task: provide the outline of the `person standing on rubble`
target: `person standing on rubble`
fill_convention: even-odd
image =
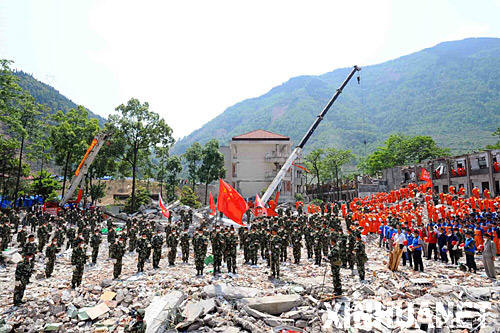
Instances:
[[[84,247],[85,242],[81,238],[78,242],[77,247],[73,250],[74,254],[72,255],[72,259],[71,264],[75,266],[73,271],[72,282],[72,290],[81,285],[84,270],[84,266],[86,262],[87,258],[86,251]]]
[[[152,259],[153,269],[158,269],[159,267],[159,263],[161,258],[163,243],[163,237],[161,234],[161,230],[158,229],[156,234],[152,239],[153,256]]]
[[[354,246],[356,264],[360,281],[364,281],[365,279],[365,264],[368,260],[368,258],[365,251],[365,245],[361,238],[361,233],[358,231],[356,231],[355,236],[356,242]]]
[[[298,265],[300,262],[302,243],[302,232],[300,231],[299,230],[297,225],[294,226],[293,232],[291,236],[291,240],[293,248],[293,251],[294,263]]]
[[[475,254],[476,248],[476,244],[474,239],[472,230],[468,230],[466,233],[466,238],[464,244],[464,250],[466,258],[466,266],[468,267],[469,271],[469,272],[474,271],[475,274],[477,271],[477,269],[474,256]]]
[[[336,243],[336,239],[331,237],[330,242],[330,251],[328,257],[330,264],[331,268],[334,291],[336,296],[340,296],[342,293],[342,287],[340,277],[340,270],[342,263],[341,259],[340,250]]]
[[[414,266],[414,271],[418,271],[422,272],[424,271],[423,260],[422,262],[423,241],[419,235],[419,231],[416,229],[413,230],[412,250],[412,254]]]
[[[28,237],[28,241],[23,247],[22,251],[24,255],[27,255],[28,253],[32,253],[30,261],[31,267],[32,269],[34,266],[34,257],[37,251],[37,245],[34,240],[35,240],[35,236],[32,234],[31,233]]]
[[[196,277],[203,275],[204,265],[208,244],[208,239],[204,236],[202,228],[198,228],[198,233],[193,238],[193,243],[195,260],[195,264],[197,271]]]
[[[282,239],[278,234],[277,236],[277,231],[276,227],[273,227],[271,236],[269,240],[269,247],[271,252],[270,257],[271,275],[270,277],[279,279],[280,269],[280,251],[282,247]]]
[[[57,244],[57,238],[53,238],[51,243],[46,249],[46,257],[48,260],[45,268],[45,272],[46,278],[52,277],[51,276],[54,268],[56,257],[56,255],[59,250]]]
[[[182,260],[184,263],[188,263],[190,249],[189,251],[189,244],[190,236],[189,238],[188,228],[184,228],[184,231],[181,233],[180,238],[180,243],[182,254]]]
[[[232,225],[229,232],[226,236],[225,241],[225,247],[227,251],[226,261],[228,270],[229,273],[233,273],[236,274],[236,259],[237,253],[238,239],[235,233],[235,231],[233,226]]]
[[[150,246],[149,241],[148,241],[146,232],[142,232],[141,238],[137,241],[138,261],[137,266],[138,270],[138,274],[144,271],[144,265],[147,258],[148,253],[148,249]]]
[[[168,258],[169,263],[170,267],[175,265],[175,260],[177,252],[178,240],[178,236],[175,228],[173,228],[170,233],[167,239],[167,246],[169,247]]]
[[[21,230],[18,233],[16,237],[17,242],[18,242],[20,248],[22,248],[26,242],[27,238],[27,230],[26,226],[22,226]]]
[[[214,268],[213,272],[215,276],[217,273],[221,273],[221,268],[222,258],[224,250],[224,238],[220,231],[220,227],[221,226],[217,225],[212,235],[211,244],[212,242],[212,249],[214,260],[214,264],[213,262]]]
[[[316,226],[315,231],[313,235],[314,239],[314,248],[315,260],[315,264],[319,267],[321,266],[322,252],[322,239],[324,236],[322,232],[320,231],[319,226]]]
[[[483,264],[485,269],[486,274],[489,278],[494,280],[496,278],[496,274],[495,267],[494,263],[497,251],[496,244],[492,240],[492,234],[487,232],[485,234],[486,240],[484,243],[484,249],[482,255]]]
[[[250,232],[247,237],[246,240],[249,253],[249,259],[251,264],[253,265],[257,265],[258,255],[259,242],[259,238],[260,238],[256,231],[255,226],[251,226]]]
[[[101,238],[100,231],[96,229],[93,234],[90,241],[90,244],[92,248],[92,264],[95,265],[97,260],[99,249],[100,244],[101,242]]]
[[[123,257],[125,253],[125,248],[126,244],[125,244],[123,236],[121,236],[115,241],[116,242],[110,246],[112,246],[111,257],[113,261],[114,266],[113,267],[113,275],[114,279],[118,279],[121,274],[123,261]]]
[[[18,306],[22,304],[22,299],[24,295],[25,290],[31,276],[33,269],[31,265],[31,261],[33,260],[33,252],[28,252],[23,255],[23,261],[21,261],[17,264],[15,274],[15,278],[14,301],[14,306]]]

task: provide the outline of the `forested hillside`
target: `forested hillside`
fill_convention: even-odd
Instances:
[[[75,103],[66,97],[59,93],[59,91],[48,85],[35,79],[33,76],[22,71],[13,71],[14,75],[18,78],[18,82],[17,82],[22,89],[28,91],[35,99],[38,103],[46,105],[49,109],[50,114],[60,110],[65,112],[70,109],[78,107]],[[89,110],[90,117],[98,119],[101,128],[106,120],[102,117],[93,113]]]
[[[390,134],[399,132],[409,135],[431,135],[441,147],[450,147],[452,154],[483,148],[495,141],[491,134],[500,123],[500,38],[472,38],[459,41],[445,42],[412,54],[376,65],[364,67],[361,72],[361,86],[353,78],[311,139],[306,149],[322,146],[333,145],[338,148],[351,149],[360,156],[364,156],[364,139],[368,154],[384,141]],[[180,154],[195,141],[204,142],[212,138],[218,138],[225,144],[235,135],[261,128],[290,136],[296,144],[352,68],[343,68],[318,76],[304,76],[296,77],[270,90],[267,94],[237,103],[193,133],[177,142],[173,151]]]

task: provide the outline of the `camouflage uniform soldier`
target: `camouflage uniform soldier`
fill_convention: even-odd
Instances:
[[[4,221],[3,225],[0,228],[1,237],[1,241],[0,250],[2,251],[7,249],[10,241],[11,235],[11,228],[8,222]]]
[[[360,281],[364,281],[365,279],[365,268],[364,266],[368,258],[365,251],[365,246],[362,240],[361,239],[361,234],[357,232],[356,236],[356,240],[357,240],[354,248],[356,259],[356,263],[360,280]]]
[[[92,248],[92,264],[96,264],[99,248],[101,241],[101,236],[98,230],[95,230],[95,231],[91,238],[90,244]]]
[[[291,238],[293,249],[294,263],[299,265],[300,261],[301,254],[302,240],[302,233],[299,231],[297,226],[295,226],[293,230],[293,235],[292,233]]]
[[[310,224],[308,222],[305,229],[304,237],[305,236],[306,247],[307,251],[307,255],[308,259],[309,259],[313,258],[313,254],[314,238],[314,232]]]
[[[247,241],[248,235],[248,231],[246,227],[242,227],[238,230],[240,245],[240,249],[241,247],[243,248],[244,256],[244,260],[245,264],[248,264],[250,260],[249,253],[249,247]]]
[[[281,228],[280,232],[278,232],[278,234],[281,238],[281,248],[280,253],[282,263],[287,261],[287,250],[289,243],[289,236],[287,230],[285,229],[285,225],[282,225]]]
[[[27,238],[27,233],[26,226],[23,226],[21,230],[18,233],[16,239],[19,244],[20,247],[22,248],[26,242]]]
[[[73,272],[72,281],[72,289],[75,289],[76,287],[81,285],[83,274],[84,268],[87,258],[85,251],[84,244],[84,240],[82,238],[78,243],[78,247],[74,249],[74,253],[71,264],[76,266]]]
[[[262,227],[259,233],[259,243],[261,251],[261,258],[268,261],[269,264],[269,249],[268,245],[269,239],[270,238],[267,232],[265,227]]]
[[[181,233],[180,238],[180,243],[182,254],[182,259],[184,263],[188,263],[189,255],[189,244],[190,236],[189,238],[188,228],[184,228],[184,231]]]
[[[174,267],[175,263],[175,259],[177,254],[177,248],[179,240],[178,241],[178,236],[175,229],[172,229],[171,233],[170,234],[167,239],[167,244],[169,248],[168,257],[169,265]]]
[[[116,230],[113,228],[109,229],[108,228],[107,240],[109,245],[114,244],[116,239]],[[109,247],[109,256],[111,256],[110,249],[111,251],[111,247]]]
[[[238,241],[236,234],[235,236],[235,231],[233,227],[232,226],[229,233],[226,237],[225,242],[225,248],[227,252],[226,262],[228,268],[228,272],[236,273],[236,256]]]
[[[39,252],[41,252],[45,246],[48,240],[48,235],[47,224],[45,223],[38,229],[37,233],[39,242],[39,249],[38,247]]]
[[[123,236],[122,236],[113,244],[112,245],[113,249],[112,250],[112,257],[114,266],[113,267],[113,275],[114,279],[118,279],[121,274],[122,268],[122,264],[123,257],[125,253],[125,244]]]
[[[22,304],[22,299],[24,295],[24,292],[31,276],[33,270],[30,263],[33,259],[33,253],[25,253],[24,256],[24,260],[18,263],[16,267],[15,276],[14,302],[15,306]]]
[[[22,251],[25,256],[29,253],[31,253],[31,257],[30,261],[31,267],[32,269],[34,266],[34,256],[37,251],[37,245],[34,241],[35,238],[33,234],[30,234],[28,237],[28,242],[26,243],[25,244]]]
[[[72,227],[70,227],[66,232],[67,244],[66,249],[69,249],[72,245],[73,247],[74,238],[75,240],[76,234],[75,229]]]
[[[138,261],[137,265],[138,271],[139,272],[143,272],[144,268],[144,265],[147,258],[148,251],[148,247],[150,247],[149,241],[147,239],[147,235],[144,231],[142,234],[142,238],[141,238],[137,241]]]
[[[203,275],[204,263],[207,250],[208,242],[207,238],[203,235],[203,231],[201,228],[197,231],[199,232],[193,239],[193,243],[195,259],[195,264],[197,271],[197,276]]]
[[[134,251],[136,247],[137,237],[137,231],[134,226],[127,230],[129,235],[128,237],[129,241],[129,249],[128,247],[129,252],[133,252]]]
[[[346,259],[348,258],[347,253],[347,236],[343,234],[341,234],[339,240],[338,245],[340,253],[340,257],[342,262],[342,268],[346,268],[348,260]]]
[[[155,269],[159,268],[159,263],[161,258],[163,242],[163,237],[161,236],[161,232],[162,231],[158,230],[156,235],[154,236],[152,240],[153,256],[153,268]]]
[[[220,228],[221,227],[217,226],[212,237],[212,250],[214,258],[214,275],[218,273],[221,273],[221,266],[225,243],[224,238],[220,231]]]
[[[271,273],[273,278],[278,278],[279,280],[280,266],[280,251],[282,247],[282,239],[281,237],[277,235],[277,230],[273,228],[272,235],[269,241],[269,247],[271,252],[270,259]]]
[[[354,267],[354,260],[355,262],[354,255],[354,249],[356,241],[355,235],[352,233],[351,229],[348,229],[348,234],[347,253],[347,261],[350,269],[352,270]]]
[[[331,238],[330,242],[331,248],[330,246],[330,251],[328,256],[330,263],[332,275],[334,291],[337,296],[342,295],[342,289],[340,277],[340,269],[342,262],[340,256],[340,250],[336,243],[335,238]]]
[[[252,227],[250,232],[247,238],[247,242],[248,244],[247,246],[249,250],[249,258],[251,262],[252,265],[257,265],[257,256],[259,244],[259,236],[256,231],[254,227]]]
[[[52,274],[53,271],[56,258],[56,254],[58,251],[57,240],[58,239],[54,238],[51,244],[47,247],[46,252],[46,256],[48,260],[47,265],[46,263],[45,274],[48,279]]]
[[[322,232],[319,229],[319,227],[316,227],[316,230],[313,235],[314,239],[314,245],[315,263],[316,265],[321,266],[322,252],[322,240],[324,236]]]

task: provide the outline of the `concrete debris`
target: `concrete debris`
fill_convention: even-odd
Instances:
[[[93,307],[87,309],[86,312],[90,319],[93,320],[101,316],[111,310],[110,309],[106,304],[107,303],[101,303]]]
[[[204,287],[204,291],[209,297],[213,297],[220,296],[228,300],[247,298],[255,297],[259,292],[259,290],[255,288],[241,287],[237,287],[229,285],[225,283],[218,283],[216,284],[208,285]]]
[[[297,306],[301,305],[302,301],[301,296],[295,294],[293,295],[282,295],[270,296],[254,298],[246,298],[242,301],[247,304],[249,308],[253,309],[270,314],[276,315],[281,313],[286,312]]]
[[[182,302],[186,297],[184,293],[180,291],[173,291],[164,296],[154,296],[151,302],[145,311],[145,316],[144,320],[147,325],[147,333],[154,333],[158,332],[164,328],[166,322],[173,322],[173,318],[176,314],[177,309]]]

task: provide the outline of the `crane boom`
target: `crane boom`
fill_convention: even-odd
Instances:
[[[361,70],[361,68],[355,65],[352,70],[340,87],[336,91],[332,98],[329,101],[322,111],[318,116],[300,142],[288,158],[265,192],[261,199],[263,203],[266,203],[276,188],[284,177],[288,170],[292,164],[297,158],[305,145],[309,139],[332,105],[336,100],[341,93],[344,88],[354,75],[356,72]]]
[[[87,151],[74,174],[71,180],[70,185],[67,191],[62,199],[59,204],[60,206],[64,206],[72,196],[78,187],[81,181],[88,171],[89,168],[95,159],[99,151],[103,145],[108,135],[109,134],[105,132],[101,132],[94,138]]]

